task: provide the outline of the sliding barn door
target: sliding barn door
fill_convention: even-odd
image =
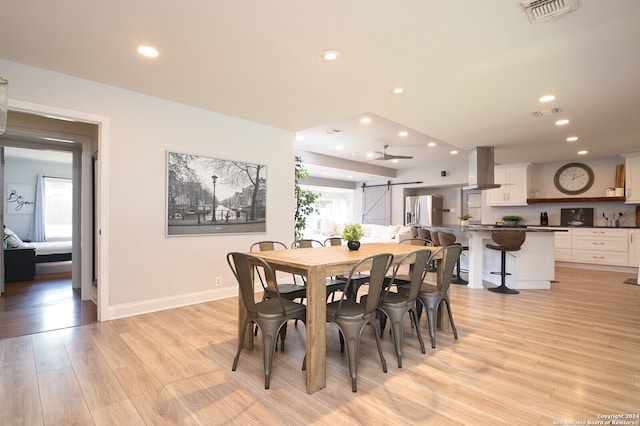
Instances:
[[[391,225],[391,195],[390,186],[377,186],[375,187],[363,187],[363,206],[362,210],[363,214],[362,221],[363,224],[370,224]]]

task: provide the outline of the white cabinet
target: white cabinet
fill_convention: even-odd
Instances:
[[[571,262],[572,260],[572,237],[570,228],[566,228],[566,232],[560,231],[554,232],[555,244],[554,248],[555,258],[556,261]]]
[[[514,206],[527,205],[527,201],[529,190],[529,183],[530,163],[523,163],[518,164],[495,166],[494,171],[494,182],[502,187],[494,189],[487,190],[487,204],[490,206]]]
[[[640,267],[640,230],[635,229],[633,230],[629,230],[629,245],[628,262],[628,266],[635,267]]]
[[[612,229],[596,228],[572,229],[572,262],[595,264],[621,266],[628,266],[628,230],[611,228]]]
[[[631,154],[625,154],[625,189],[626,203],[631,204],[640,204],[640,153],[633,153]]]

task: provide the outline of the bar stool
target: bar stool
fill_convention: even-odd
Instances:
[[[522,245],[525,241],[526,235],[525,231],[494,231],[492,234],[492,239],[498,245],[490,244],[486,244],[486,247],[493,250],[501,251],[501,272],[491,272],[491,274],[501,275],[501,285],[497,287],[491,287],[487,289],[490,291],[506,294],[519,294],[518,290],[511,289],[506,286],[506,276],[511,274],[505,271],[506,259],[506,252],[519,251]]]
[[[438,239],[441,247],[447,247],[451,245],[458,245],[462,246],[462,244],[456,242],[456,237],[454,234],[443,232],[438,232]],[[455,265],[456,270],[456,274],[451,281],[451,284],[463,284],[465,285],[469,283],[461,277],[460,272],[460,258],[458,258]],[[464,250],[469,248],[463,246],[462,249]]]

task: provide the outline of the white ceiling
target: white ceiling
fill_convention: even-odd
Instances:
[[[364,155],[389,143],[391,154],[414,155],[415,159],[370,163],[390,168],[423,166],[431,162],[450,161],[450,149],[457,148],[466,160],[466,150],[483,145],[496,147],[495,161],[502,163],[575,160],[579,149],[589,150],[588,157],[599,157],[640,150],[640,3],[636,0],[579,0],[578,10],[554,19],[531,25],[519,0],[396,0],[325,0],[319,3],[296,0],[253,1],[249,0],[194,2],[162,5],[152,1],[111,0],[107,2],[22,0],[3,2],[0,30],[0,58],[112,85],[297,132],[305,137],[295,148],[358,161],[367,161]],[[139,44],[151,44],[161,52],[155,60],[141,59],[135,50]],[[342,54],[336,62],[322,62],[317,55],[322,49],[338,49]],[[559,106],[559,114],[534,118],[530,112]],[[557,95],[556,101],[544,106],[536,100],[548,92]],[[556,118],[570,118],[569,126],[554,126]],[[373,121],[364,127],[358,119],[369,115]],[[400,85],[406,93],[394,96],[390,91]],[[396,135],[399,128],[410,132],[405,139]],[[565,143],[566,136],[579,136],[578,142]],[[338,136],[324,133],[330,129],[344,130]],[[437,141],[436,149],[424,147],[428,141]]]

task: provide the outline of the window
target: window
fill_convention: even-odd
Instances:
[[[335,224],[344,224],[353,222],[353,208],[354,190],[334,188],[309,186],[300,185],[302,188],[311,190],[322,195],[315,201],[315,208],[317,212],[312,213],[307,220],[307,230],[311,233],[321,229],[323,222],[332,222]]]
[[[71,179],[44,177],[43,196],[44,194],[44,223],[47,240],[66,239],[71,239],[72,235],[72,225],[73,221],[72,212],[72,201],[73,187]]]

